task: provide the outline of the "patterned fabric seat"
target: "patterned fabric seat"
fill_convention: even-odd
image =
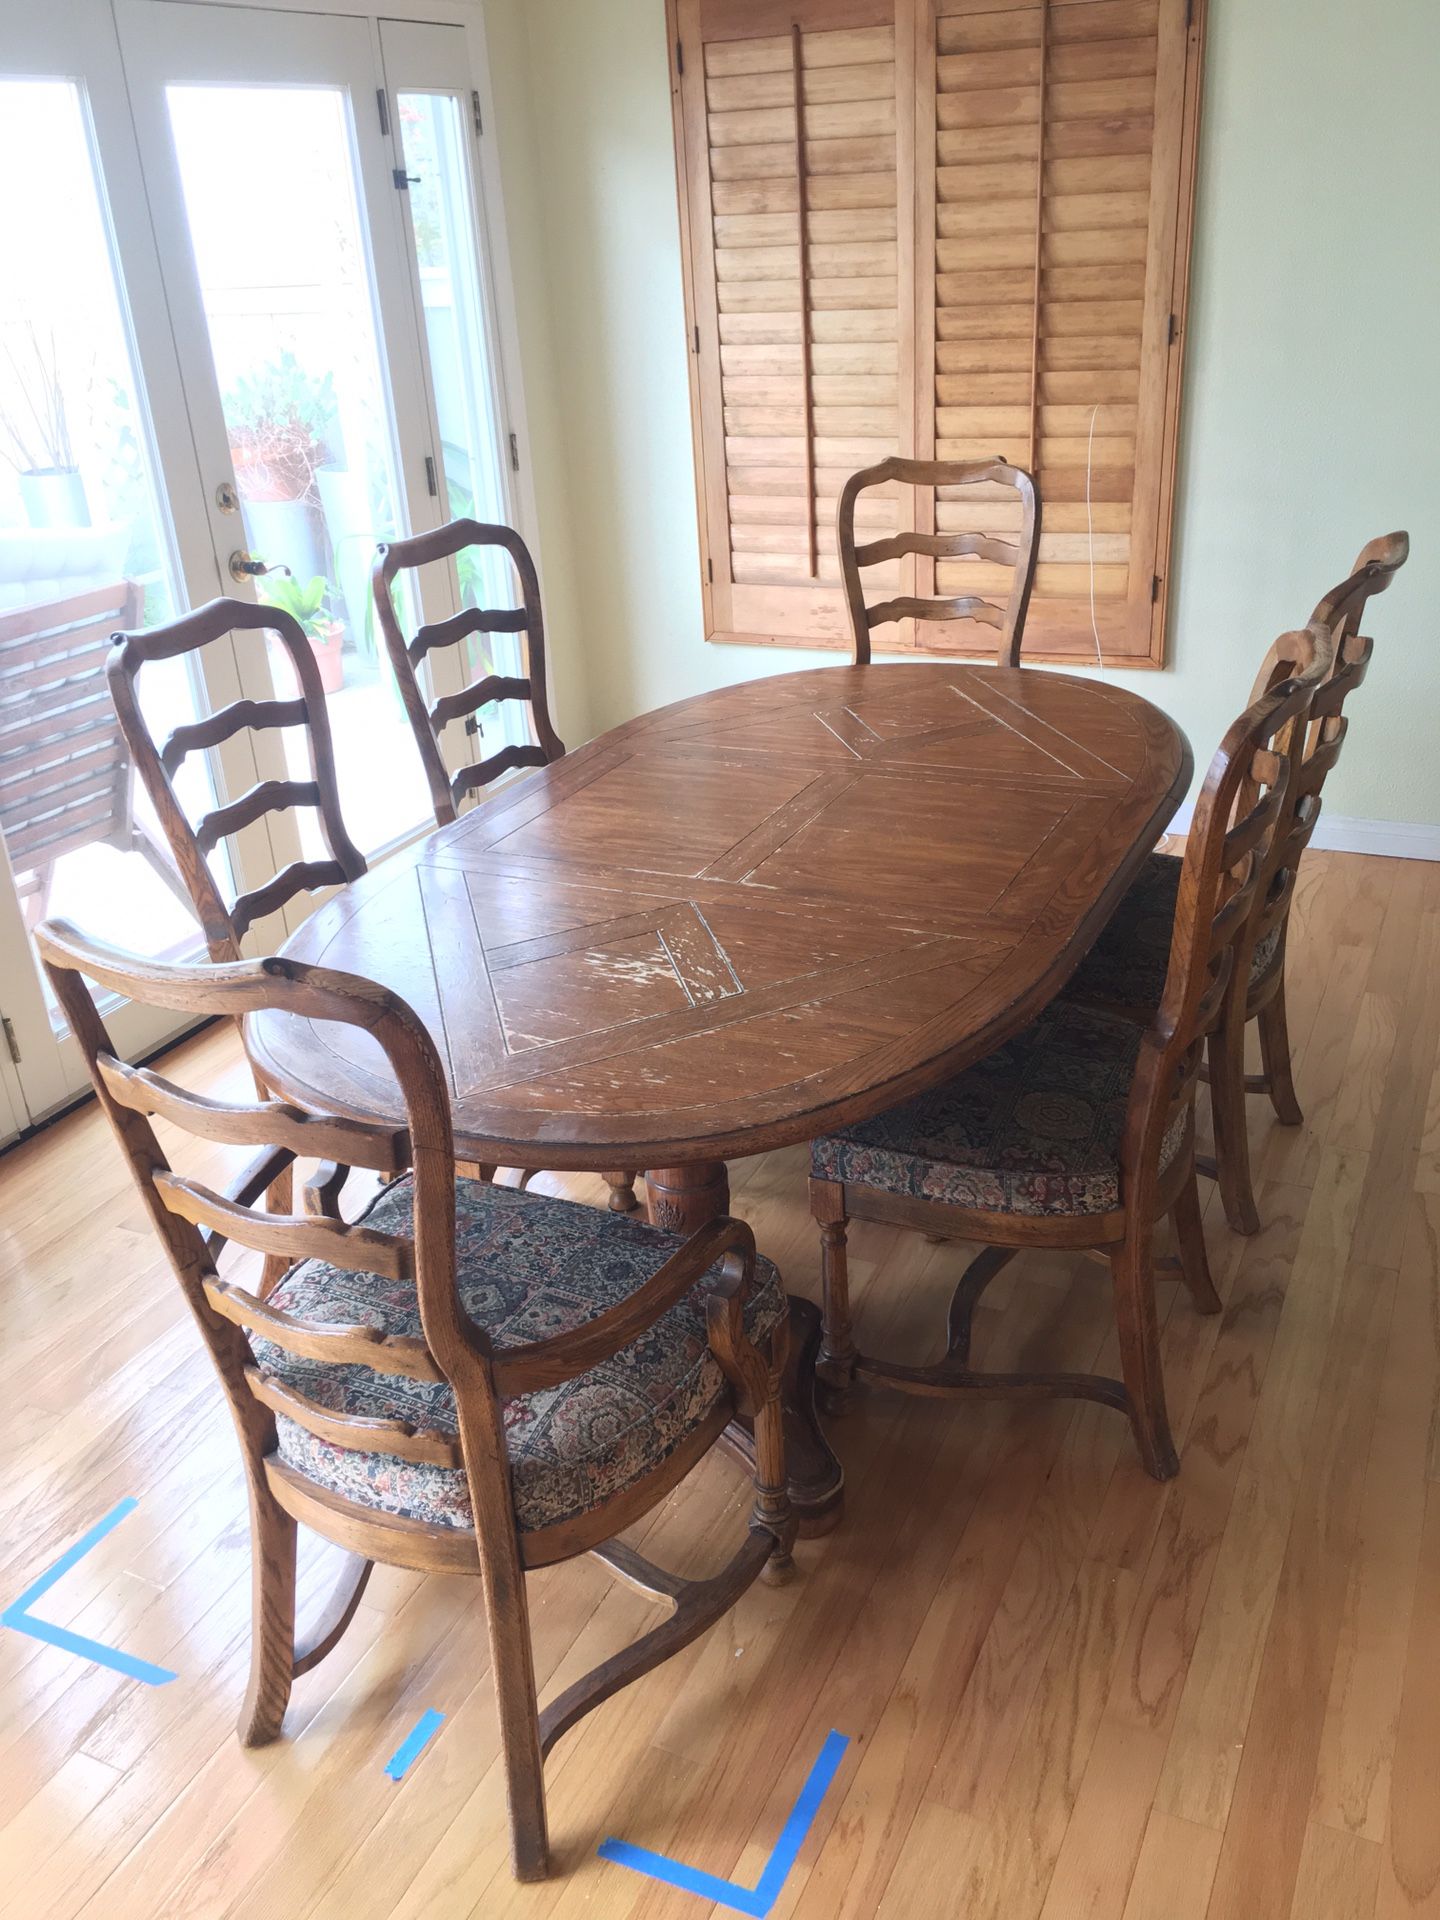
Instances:
[[[562,1385],[505,1402],[505,1427],[517,1519],[522,1531],[547,1527],[590,1510],[655,1469],[703,1420],[725,1392],[724,1378],[707,1345],[703,1283],[614,1357]],[[463,1180],[457,1182],[458,1287],[465,1308],[499,1348],[518,1346],[576,1328],[628,1296],[684,1244],[683,1238],[598,1208]],[[279,1458],[310,1480],[364,1506],[455,1529],[473,1525],[465,1472],[335,1447],[277,1415]],[[251,1342],[263,1372],[330,1411],[394,1418],[451,1435],[457,1432],[451,1386],[295,1356],[256,1336]],[[269,1303],[314,1320],[369,1323],[391,1334],[418,1336],[421,1330],[415,1286],[310,1260],[283,1277]],[[760,1258],[745,1323],[754,1338],[764,1338],[787,1310],[775,1266]],[[411,1232],[412,1185],[409,1177],[383,1192],[366,1216],[374,1228],[405,1234]]]
[[[956,1079],[865,1122],[812,1143],[813,1176],[977,1210],[1035,1215],[1098,1214],[1119,1207],[1119,1147],[1143,1029],[1128,1020],[1057,1001],[1030,1026]],[[1179,1148],[1185,1127],[1182,1113],[1162,1142],[1161,1166],[1168,1166]]]
[[[1121,901],[1110,922],[1065,989],[1066,997],[1151,1010],[1159,1004],[1169,960],[1182,863],[1178,856],[1151,854],[1141,873]],[[1279,944],[1281,928],[1275,927],[1256,946],[1251,965],[1250,981],[1259,981],[1269,969]]]

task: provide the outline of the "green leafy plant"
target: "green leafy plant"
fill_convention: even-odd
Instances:
[[[237,380],[226,393],[223,404],[237,484],[243,498],[259,502],[313,499],[316,469],[327,460],[327,442],[336,430],[336,406],[332,376],[328,373],[317,381],[288,349],[256,371]]]
[[[307,637],[322,640],[331,639],[340,624],[330,610],[330,584],[322,575],[315,575],[306,583],[287,575],[273,575],[259,583],[258,592],[263,602],[293,616]]]

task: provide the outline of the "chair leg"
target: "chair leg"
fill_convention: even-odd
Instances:
[[[635,1183],[637,1176],[635,1172],[616,1171],[604,1173],[604,1177],[610,1189],[608,1206],[611,1212],[626,1213],[635,1211],[640,1204],[635,1192]]]
[[[483,1583],[509,1813],[512,1869],[517,1881],[539,1881],[547,1877],[549,1862],[548,1838],[538,1704],[524,1575],[512,1542],[501,1542],[499,1551],[482,1556]]]
[[[1215,1288],[1209,1266],[1203,1231],[1197,1179],[1192,1161],[1188,1177],[1171,1211],[1183,1277],[1196,1308],[1201,1314],[1213,1314],[1220,1311],[1223,1305]]]
[[[252,1576],[252,1634],[250,1678],[238,1725],[242,1746],[253,1747],[269,1744],[279,1737],[290,1695],[294,1672],[297,1532],[296,1521],[278,1505],[263,1482],[251,1482],[250,1497]]]
[[[1178,1460],[1169,1427],[1159,1346],[1151,1252],[1151,1229],[1134,1232],[1110,1254],[1116,1319],[1132,1431],[1146,1472],[1157,1481],[1169,1480],[1178,1470]]]
[[[847,1224],[844,1187],[840,1183],[811,1179],[810,1188],[812,1215],[820,1225],[823,1311],[821,1345],[815,1373],[826,1389],[826,1410],[833,1414],[844,1412],[852,1396],[857,1353],[854,1341],[848,1286]]]
[[[792,1549],[799,1522],[791,1507],[786,1467],[783,1406],[781,1393],[789,1342],[789,1317],[780,1320],[769,1342],[769,1389],[765,1399],[756,1406],[754,1421],[755,1461],[754,1477],[755,1495],[751,1525],[772,1534],[776,1545],[760,1576],[770,1585],[786,1585],[794,1576]]]
[[[1293,1084],[1283,972],[1278,990],[1258,1016],[1258,1022],[1263,1068],[1268,1084],[1267,1090],[1277,1116],[1282,1124],[1296,1127],[1303,1122],[1303,1114]]]
[[[1227,1007],[1221,1025],[1211,1036],[1208,1046],[1209,1079],[1218,1179],[1226,1218],[1234,1232],[1253,1236],[1260,1224],[1251,1178],[1244,1078],[1244,1011],[1242,1002]]]

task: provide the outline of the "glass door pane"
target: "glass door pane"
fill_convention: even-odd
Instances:
[[[386,386],[381,365],[367,250],[356,192],[346,93],[337,87],[169,85],[167,104],[247,549],[274,571],[257,580],[258,597],[295,615],[308,637],[327,693],[347,825],[366,852],[393,841],[427,817],[429,796],[375,625],[368,578],[375,545],[400,531],[399,497]],[[317,819],[308,812],[299,817],[307,852],[319,852]],[[283,694],[288,672],[278,646],[271,661]],[[288,737],[298,774],[304,771],[304,743]]]
[[[157,958],[194,952],[199,930],[150,805],[134,776],[103,675],[111,632],[169,620],[185,603],[106,210],[99,186],[85,95],[74,80],[0,75],[0,172],[26,187],[0,195],[0,258],[25,267],[0,279],[0,826],[10,867],[3,912],[9,917],[12,886],[28,931],[48,914],[69,917],[100,937]],[[163,734],[205,710],[205,690],[181,661],[151,669],[141,689],[148,720]],[[7,980],[6,1011],[12,1021],[42,1007],[55,1037],[66,1030],[33,959],[25,981]],[[185,772],[199,811],[214,803],[206,762],[196,755]],[[47,1051],[32,1032],[21,1048],[32,1064]]]
[[[477,167],[474,93],[469,84],[466,34],[457,27],[384,21],[380,27],[387,79],[393,92],[398,155],[408,185],[404,203],[440,461],[443,516],[516,525],[499,357]],[[460,555],[454,589],[460,606],[493,608],[520,604],[518,583],[504,550],[492,549]],[[457,722],[441,745],[453,766],[530,737],[523,708],[506,702],[477,715],[483,731],[467,738]],[[467,638],[464,679],[521,669],[519,639],[511,634],[478,634]]]

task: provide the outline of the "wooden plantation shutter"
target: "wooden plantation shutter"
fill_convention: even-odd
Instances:
[[[1026,658],[1147,664],[1161,660],[1201,31],[1185,0],[735,0],[671,0],[707,626],[709,638],[840,647],[849,642],[834,547],[834,503],[846,475],[893,452],[938,459],[1000,456],[1037,472],[1045,525],[1025,644]],[[1014,505],[1002,499],[960,502],[897,486],[867,506],[874,531],[1006,527]],[[866,584],[874,594],[985,591],[983,563],[908,557]],[[906,623],[876,633],[886,650],[988,652],[988,634],[970,624]]]
[[[685,151],[692,267],[697,271],[698,391],[712,632],[843,641],[847,629],[835,551],[834,518],[839,493],[849,472],[899,450],[910,427],[901,402],[902,378],[913,384],[913,269],[901,276],[901,211],[909,222],[914,155],[900,152],[901,107],[913,94],[913,66],[898,56],[894,0],[809,0],[789,7],[764,0],[679,0]],[[898,499],[875,502],[875,525],[895,530]]]

